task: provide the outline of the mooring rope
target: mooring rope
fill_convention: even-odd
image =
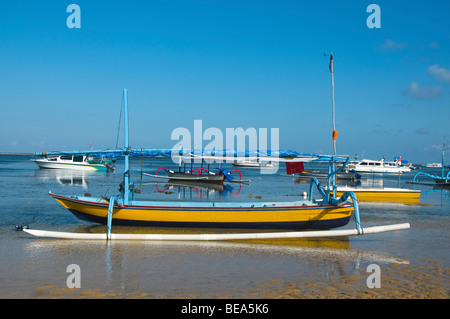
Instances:
[[[45,195],[47,195],[47,193],[44,193],[35,198],[29,202],[26,202],[28,203],[22,205],[17,208],[7,212],[0,214],[0,218],[4,218],[3,217],[13,213],[31,204],[41,198]]]

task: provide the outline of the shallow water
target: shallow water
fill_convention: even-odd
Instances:
[[[430,186],[406,184],[417,171],[399,176],[381,176],[365,175],[364,184],[417,188],[422,190],[420,204],[360,203],[362,227],[410,222],[412,229],[385,233],[337,239],[279,240],[194,243],[77,241],[36,238],[15,230],[15,225],[28,225],[34,229],[88,232],[105,232],[105,226],[79,220],[49,196],[48,191],[65,195],[90,193],[94,196],[115,194],[122,178],[123,161],[118,160],[116,172],[83,174],[66,171],[40,169],[26,156],[0,156],[0,197],[3,203],[0,218],[0,298],[328,298],[449,298],[450,195],[448,190],[434,189]],[[275,175],[265,175],[254,169],[240,169],[244,179],[252,179],[249,185],[230,184],[229,188],[221,192],[202,189],[170,188],[162,182],[155,185],[155,180],[145,177],[140,197],[163,200],[229,200],[238,201],[261,200],[292,200],[309,190],[309,183],[287,176],[282,169]],[[366,268],[371,264],[379,265],[381,270],[381,288],[368,288],[366,281],[369,275]],[[68,288],[67,281],[70,274],[66,268],[73,263],[80,266],[81,288]],[[145,172],[154,173],[159,166],[176,168],[170,160],[152,159],[142,163]],[[119,226],[113,226],[113,232],[137,232],[148,231],[183,232],[183,229],[154,229]],[[344,228],[354,228],[353,220]],[[137,161],[132,167],[140,168],[141,163]],[[133,178],[140,185],[140,175]],[[427,169],[440,175],[440,170]]]

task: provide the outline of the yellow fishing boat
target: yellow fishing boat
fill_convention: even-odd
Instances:
[[[343,202],[336,204],[324,204],[320,201],[315,202],[306,200],[286,202],[203,202],[181,201],[130,201],[126,204],[115,200],[112,213],[112,223],[119,225],[136,225],[159,226],[227,228],[261,228],[284,229],[328,229],[343,226],[348,223],[354,207],[352,202]],[[50,193],[51,196],[80,219],[106,224],[108,219],[108,211],[110,203],[110,199],[75,196],[68,197]]]

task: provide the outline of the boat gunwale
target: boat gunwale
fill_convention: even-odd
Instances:
[[[251,202],[245,202],[248,206],[211,206],[214,204],[218,204],[222,203],[229,204],[242,204],[242,202],[194,202],[180,201],[179,204],[186,204],[189,206],[176,205],[178,206],[165,205],[161,206],[137,205],[129,204],[121,205],[115,204],[113,207],[123,209],[153,209],[192,210],[213,210],[218,211],[222,210],[226,211],[229,210],[240,210],[244,211],[249,210],[295,210],[318,209],[324,209],[333,208],[337,209],[344,208],[353,208],[353,203],[343,203],[336,205],[329,204],[299,205],[273,206],[260,206],[261,202],[249,203]],[[64,200],[79,204],[101,207],[108,208],[109,202],[90,201],[51,193],[48,194],[55,199]],[[190,206],[190,204],[196,204],[198,203],[211,204],[207,206]]]
[[[344,188],[346,187],[339,188],[338,186],[337,191],[338,193],[349,192],[349,191],[357,193],[367,193],[371,192],[375,193],[392,194],[410,194],[408,193],[415,194],[420,194],[422,190],[417,190],[401,188],[396,189],[388,188],[366,188],[362,187],[350,188]]]

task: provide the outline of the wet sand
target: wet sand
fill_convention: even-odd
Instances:
[[[400,264],[392,264],[381,267],[381,288],[368,288],[366,281],[369,274],[365,272],[365,268],[357,270],[355,274],[350,275],[342,273],[337,280],[318,281],[313,274],[304,279],[295,282],[287,281],[282,278],[272,279],[267,282],[258,284],[246,294],[237,293],[223,291],[214,295],[208,294],[206,299],[306,299],[450,299],[450,269],[441,265],[441,262],[434,260],[426,260],[418,265]],[[37,299],[163,299],[204,299],[205,295],[194,291],[189,293],[175,294],[153,293],[137,291],[129,291],[105,290],[100,288],[88,289],[78,289],[64,288],[53,285],[47,285],[36,288],[30,297]],[[21,298],[19,293],[4,294],[1,298]]]
[[[450,299],[450,269],[441,266],[439,261],[429,260],[424,265],[416,266],[397,264],[389,265],[389,267],[381,268],[381,288],[368,288],[366,282],[368,274],[362,271],[360,275],[344,275],[339,281],[325,282],[318,282],[313,279],[306,279],[295,283],[276,280],[266,286],[266,293],[263,286],[259,291],[256,291],[254,297],[261,298],[292,298],[343,299]]]

